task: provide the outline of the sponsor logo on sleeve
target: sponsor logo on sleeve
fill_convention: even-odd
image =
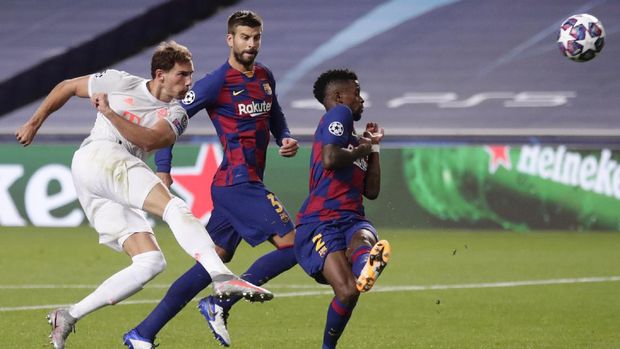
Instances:
[[[178,136],[179,135],[183,134],[186,129],[188,125],[188,117],[189,116],[185,115],[179,120],[180,119],[174,119],[172,122],[175,127],[177,131]]]

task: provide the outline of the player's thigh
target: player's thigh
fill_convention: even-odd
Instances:
[[[119,240],[119,243],[127,254],[132,257],[139,254],[152,251],[159,251],[160,249],[158,244],[155,238],[154,234],[145,232],[137,232],[132,234],[126,235],[126,238]]]
[[[325,279],[332,287],[336,295],[340,300],[348,303],[354,301],[359,293],[356,288],[356,279],[351,269],[351,265],[343,250],[328,253],[322,273]]]
[[[371,223],[363,219],[353,219],[344,225],[343,229],[346,240],[347,248],[347,257],[358,248],[362,246],[368,246],[372,247],[378,240],[378,235],[376,230]]]
[[[242,239],[242,238],[230,223],[227,217],[221,214],[217,207],[213,211],[205,228],[216,246],[216,251],[224,263],[228,262],[232,259],[237,248]]]
[[[338,226],[330,223],[317,222],[315,223],[310,223],[297,226],[294,244],[295,253],[298,263],[307,274],[313,277],[320,283],[326,283],[322,273],[326,262],[327,256],[332,253],[340,251],[344,252],[347,247],[344,235],[338,231]]]
[[[288,213],[278,198],[270,191],[261,184],[253,183],[243,183],[234,186],[222,187],[212,186],[212,193],[214,204],[221,214],[226,217],[234,228],[250,245],[255,246],[267,240],[274,235],[283,237],[295,229]]]
[[[150,234],[153,234],[153,230],[147,220],[143,211],[134,208],[130,208],[105,198],[96,198],[90,201],[92,206],[88,208],[87,217],[92,225],[99,235],[99,242],[108,246],[117,251],[122,251],[124,242],[133,234],[142,232]]]

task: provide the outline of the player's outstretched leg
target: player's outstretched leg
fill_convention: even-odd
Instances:
[[[389,242],[386,240],[379,240],[372,248],[369,254],[366,264],[356,282],[358,291],[363,292],[369,291],[373,286],[385,267],[386,267],[391,255],[391,248]]]
[[[50,342],[55,349],[64,349],[66,340],[70,333],[75,331],[75,323],[78,321],[68,313],[70,312],[66,309],[56,309],[48,314],[47,317],[49,324],[51,324],[52,330],[49,336],[50,338]]]
[[[167,202],[162,216],[163,220],[168,224],[180,246],[191,256],[201,263],[210,275],[213,282],[214,293],[219,297],[240,296],[250,301],[267,301],[273,299],[273,294],[269,291],[243,280],[235,275],[225,266],[216,252],[214,244],[201,222],[193,215],[185,203],[181,199],[174,197]],[[160,186],[156,186],[152,192],[166,190]],[[153,195],[157,198],[157,193],[148,195],[147,200]]]
[[[226,347],[230,346],[231,340],[227,328],[227,321],[229,314],[228,309],[224,308],[217,304],[216,299],[212,296],[208,296],[208,297],[201,299],[198,304],[198,308],[207,321],[209,327],[216,340],[222,345]]]

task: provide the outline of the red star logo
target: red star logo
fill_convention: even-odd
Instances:
[[[211,197],[211,186],[214,175],[221,161],[222,153],[219,145],[213,144],[203,144],[200,149],[195,165],[187,167],[176,167],[172,169],[171,174],[174,181],[172,188],[183,198],[190,208],[192,213],[205,224],[208,220],[213,209],[213,205]]]
[[[496,172],[500,165],[507,169],[512,169],[512,165],[509,153],[510,147],[505,145],[486,145],[485,150],[490,154],[489,167],[489,172],[492,174]]]

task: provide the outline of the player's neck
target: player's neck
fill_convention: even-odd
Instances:
[[[234,69],[242,73],[247,75],[249,74],[253,74],[254,68],[254,63],[249,64],[251,65],[246,66],[238,62],[234,57],[230,57],[228,61],[229,65]]]
[[[163,93],[163,89],[161,85],[157,84],[154,80],[149,80],[147,83],[147,88],[152,95],[157,99],[164,102],[169,103],[172,99],[172,97],[170,97]]]

